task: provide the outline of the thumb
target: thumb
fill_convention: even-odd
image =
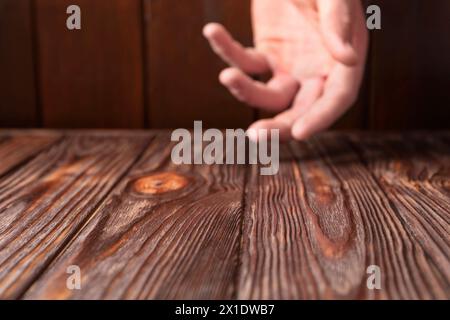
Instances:
[[[354,0],[317,0],[317,4],[319,16],[319,21],[324,41],[326,46],[334,58],[344,64],[349,65],[353,65],[357,63],[357,54],[352,45],[352,27],[355,20],[356,20],[354,15],[359,13],[355,9]]]

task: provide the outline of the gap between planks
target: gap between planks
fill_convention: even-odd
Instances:
[[[86,226],[54,263],[50,266],[26,294],[24,298],[92,298],[96,299],[135,298],[178,298],[182,297],[199,298],[232,298],[235,292],[237,266],[242,216],[243,178],[247,169],[241,166],[194,166],[188,165],[174,166],[170,160],[171,146],[167,135],[155,140],[145,152],[143,157],[109,195]],[[70,291],[65,288],[65,267],[69,264],[79,265],[83,272],[87,284],[83,293]],[[167,189],[178,187],[170,181],[182,181],[188,179],[187,187],[167,193]],[[101,243],[92,242],[95,237]]]
[[[114,137],[123,136],[128,136],[128,140],[133,142],[135,146],[127,148],[131,151],[134,147],[137,152],[134,155],[132,161],[128,155],[129,160],[123,162],[124,166],[129,161],[129,165],[124,167],[122,174],[116,177],[108,190],[103,189],[103,196],[101,196],[90,210],[83,212],[84,218],[81,222],[70,230],[67,238],[60,242],[58,247],[51,252],[49,256],[45,256],[47,260],[41,261],[35,271],[25,273],[26,278],[16,283],[11,288],[11,283],[8,285],[8,278],[12,274],[1,274],[0,283],[1,294],[3,298],[8,298],[21,297],[28,288],[35,281],[51,262],[66,246],[72,239],[74,235],[78,233],[78,229],[84,225],[83,220],[89,219],[90,215],[94,213],[96,208],[104,199],[114,187],[140,157],[151,142],[153,138],[152,136],[132,133],[132,135],[127,135],[127,133],[118,133],[109,131],[105,132],[99,131],[72,131],[67,135],[62,137],[48,148],[45,148],[36,154],[27,161],[17,168],[16,172],[12,171],[9,176],[5,175],[2,180],[9,179],[13,179],[15,174],[20,176],[21,171],[28,166],[32,166],[35,161],[39,165],[39,158],[44,158],[52,153],[56,155],[59,153],[64,161],[69,165],[77,165],[77,161],[82,161],[83,154],[79,160],[76,151],[70,150],[70,146],[75,147],[74,143],[82,142],[91,139],[96,139],[100,141],[108,141],[108,139],[112,142]],[[44,183],[38,180],[42,178],[51,179],[47,174],[57,174],[51,171],[54,168],[50,168],[50,171],[41,173],[41,177],[33,183],[38,185]],[[58,152],[54,153],[59,149],[65,150],[70,154],[75,153],[72,161],[65,153]],[[85,152],[84,147],[89,151],[89,144],[78,146],[81,153]],[[64,168],[57,165],[54,170],[65,170]],[[21,135],[21,131],[17,131],[14,135]],[[31,235],[31,239],[35,238],[39,234]],[[8,210],[8,208],[2,208],[2,211]],[[130,140],[133,136],[136,141]],[[108,185],[105,182],[101,187]],[[139,142],[142,146],[138,149]],[[4,257],[1,264],[5,263]],[[63,206],[60,210],[64,210]],[[2,196],[6,195],[3,192]],[[4,256],[4,251],[1,255]],[[124,140],[122,138],[119,142]]]
[[[23,299],[23,297],[33,284],[45,271],[53,262],[55,260],[64,252],[77,237],[87,225],[95,216],[99,208],[107,198],[112,190],[126,177],[129,172],[137,162],[141,159],[149,145],[150,145],[155,138],[155,136],[150,137],[148,142],[138,155],[131,165],[122,174],[103,197],[95,206],[91,214],[86,217],[84,222],[82,222],[80,227],[74,232],[73,236],[68,238],[65,243],[63,243],[61,247],[55,254],[53,258],[49,259],[46,265],[42,270],[29,284],[17,297],[19,299]]]

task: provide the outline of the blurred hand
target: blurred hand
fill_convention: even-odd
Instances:
[[[214,23],[206,25],[203,32],[213,49],[230,67],[221,72],[219,79],[235,97],[251,106],[273,112],[279,113],[275,118],[262,120],[253,124],[249,129],[255,129],[250,139],[257,140],[257,129],[280,129],[280,138],[285,141],[293,138],[299,140],[304,139],[332,125],[356,100],[364,71],[368,41],[364,15],[360,0],[252,0],[252,12],[255,48],[244,48],[232,38],[222,25]],[[259,75],[272,72],[272,78],[266,83],[253,80],[250,75]]]

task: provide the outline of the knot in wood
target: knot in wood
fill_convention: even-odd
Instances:
[[[147,194],[156,195],[178,190],[184,188],[189,182],[187,178],[177,173],[173,172],[166,172],[164,173],[160,173],[140,178],[134,184],[134,188],[136,192],[143,194]]]

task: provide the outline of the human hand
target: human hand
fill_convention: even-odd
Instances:
[[[221,72],[219,80],[239,100],[257,108],[280,113],[272,119],[259,120],[250,127],[249,133],[252,140],[258,140],[258,129],[279,129],[281,140],[297,139],[302,140],[329,127],[354,103],[357,98],[363,75],[368,44],[368,36],[362,6],[360,0],[252,0],[252,14],[255,48],[244,48],[231,37],[224,27],[216,23],[206,25],[203,32],[213,49],[230,67]],[[272,78],[266,83],[253,80],[249,75],[263,74],[272,72]]]

